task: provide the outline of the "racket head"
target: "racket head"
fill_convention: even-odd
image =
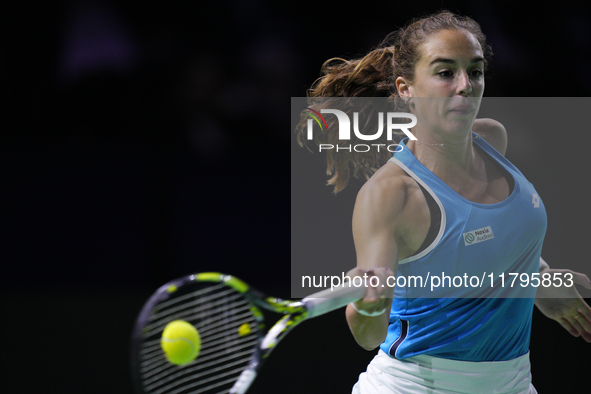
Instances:
[[[137,392],[142,394],[193,393],[227,393],[244,370],[252,363],[256,363],[260,355],[259,345],[264,335],[263,315],[251,299],[260,299],[260,295],[246,284],[235,277],[218,273],[202,273],[187,276],[170,282],[158,289],[145,304],[137,318],[132,337],[131,361],[133,377]],[[174,365],[167,360],[160,344],[162,333],[167,324],[175,320],[184,320],[196,328],[201,338],[201,348],[195,360],[183,366]]]

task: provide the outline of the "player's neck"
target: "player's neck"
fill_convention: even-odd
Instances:
[[[468,135],[464,140],[458,141],[451,140],[435,143],[417,143],[417,141],[413,141],[409,143],[409,148],[420,162],[447,184],[455,190],[469,186],[476,179],[480,179],[483,173],[484,165],[482,160],[476,152],[472,142],[472,136]]]

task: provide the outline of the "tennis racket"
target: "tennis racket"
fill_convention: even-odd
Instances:
[[[171,281],[157,290],[143,307],[137,319],[132,340],[132,371],[138,394],[179,394],[218,393],[241,394],[247,391],[265,360],[280,340],[295,326],[305,320],[333,311],[365,296],[365,288],[352,286],[347,282],[341,287],[318,292],[300,300],[284,300],[266,296],[235,277],[219,273],[199,273]],[[173,320],[183,320],[193,325],[199,332],[201,339],[201,348],[197,358],[188,364],[181,366],[171,364],[166,358],[160,344],[162,333],[166,325]],[[284,314],[270,329],[266,328],[265,317],[261,309]]]

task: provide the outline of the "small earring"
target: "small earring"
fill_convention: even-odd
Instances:
[[[412,97],[408,97],[410,98],[404,99],[404,101],[406,104],[410,104],[411,103]]]

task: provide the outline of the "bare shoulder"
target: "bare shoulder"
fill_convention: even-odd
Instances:
[[[493,119],[487,118],[480,119],[476,119],[473,125],[473,131],[495,148],[499,152],[504,156],[506,151],[508,142],[507,133],[505,127],[499,122]]]
[[[382,266],[389,266],[396,273],[396,264],[392,264],[402,258],[409,256],[419,247],[424,238],[421,231],[427,232],[429,224],[429,210],[421,188],[415,180],[394,163],[390,162],[379,169],[362,188],[358,194],[353,215],[353,236],[358,257],[358,265],[367,267]]]
[[[366,218],[373,218],[374,225],[378,222],[388,223],[390,225],[400,217],[406,206],[409,198],[418,186],[402,169],[393,163],[387,163],[376,172],[363,186],[358,193],[355,205],[354,220],[356,215],[362,215]]]

